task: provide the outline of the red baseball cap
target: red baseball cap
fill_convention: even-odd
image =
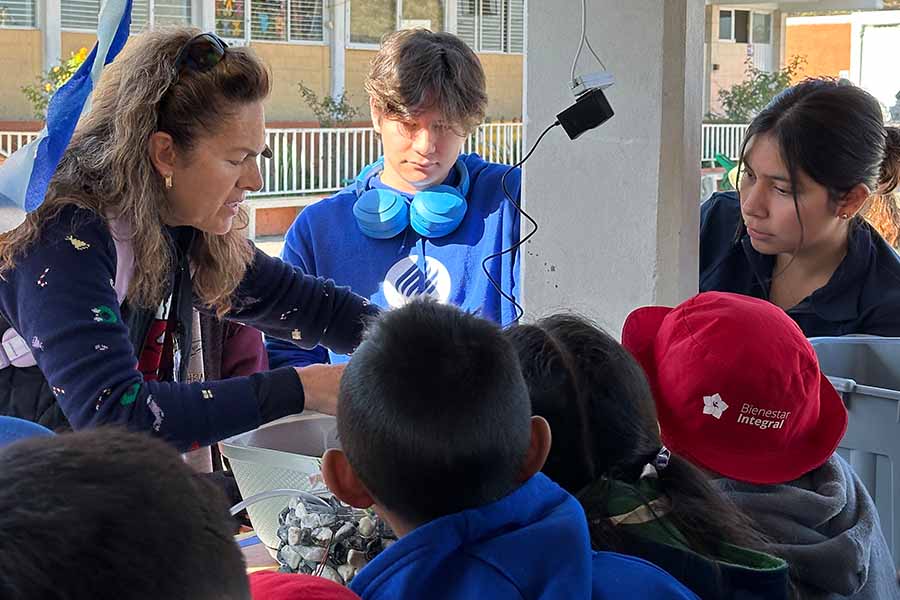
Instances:
[[[358,595],[346,588],[332,581],[319,577],[300,574],[259,571],[249,575],[251,595],[254,600],[360,600]]]
[[[662,439],[667,447],[698,465],[738,481],[762,484],[791,482],[828,461],[846,431],[848,415],[842,399],[820,370],[815,352],[797,324],[780,308],[766,301],[737,294],[710,292],[695,296],[675,308],[648,307],[635,310],[626,318],[621,341],[645,369],[655,398]]]

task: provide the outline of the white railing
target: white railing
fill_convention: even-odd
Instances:
[[[0,131],[0,155],[3,159],[7,158],[20,147],[23,146],[36,138],[39,132],[5,131]]]
[[[701,161],[714,161],[716,154],[722,154],[732,160],[736,160],[739,156],[742,143],[748,124],[702,124],[702,142]]]
[[[267,141],[274,154],[270,160],[260,158],[259,163],[264,185],[253,197],[272,197],[322,194],[337,191],[352,181],[363,167],[375,161],[382,153],[381,141],[372,128],[307,128],[281,129],[269,128],[267,132]],[[504,164],[514,164],[522,157],[522,123],[491,123],[482,125],[468,137],[464,144],[463,152],[477,152],[487,160]],[[37,132],[0,131],[0,155],[4,158],[37,136]]]
[[[319,194],[337,191],[351,182],[363,167],[375,161],[382,153],[381,141],[372,128],[318,128],[314,129],[267,129],[268,143],[273,152],[273,159],[260,159],[259,164],[264,183],[263,189],[251,196],[264,197]],[[522,155],[522,123],[491,123],[482,125],[466,139],[463,152],[477,152],[486,160],[503,164],[515,164]]]
[[[468,137],[463,147],[463,153],[476,152],[489,162],[511,165],[516,164],[523,157],[523,131],[521,123],[490,123],[482,125]]]
[[[267,129],[267,141],[273,152],[272,160],[259,159],[264,186],[254,197],[269,197],[323,194],[339,190],[353,180],[362,167],[376,160],[382,151],[380,140],[372,128],[299,128],[295,129]],[[463,152],[477,152],[487,160],[503,164],[516,164],[523,155],[523,132],[521,123],[490,123],[482,125],[468,137],[463,146]],[[719,152],[733,160],[737,159],[747,124],[703,124],[701,161],[712,161]],[[6,158],[17,149],[37,136],[39,132],[0,131],[0,157]]]
[[[259,165],[264,184],[262,189],[250,196],[259,197],[318,194],[339,190],[350,182],[363,167],[375,161],[381,154],[381,142],[372,128],[316,128],[312,129],[267,129],[267,141],[274,155],[269,160],[260,158]]]

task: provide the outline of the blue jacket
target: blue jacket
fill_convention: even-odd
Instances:
[[[847,254],[827,284],[786,312],[796,321],[807,337],[865,334],[883,336],[900,336],[900,257],[867,222],[852,230]],[[737,293],[767,300],[775,257],[764,255],[754,250],[743,226],[739,202],[736,192],[715,194],[701,206],[700,245],[700,291],[720,291]]]
[[[584,511],[575,499],[542,474],[537,474],[515,491],[492,504],[439,518],[412,531],[380,554],[352,580],[350,587],[365,600],[408,598],[449,599],[499,599],[560,600],[593,598],[607,600],[644,598],[663,599],[691,599],[696,597],[664,571],[640,559],[607,552],[592,552]]]
[[[441,238],[424,240],[409,227],[399,237],[383,240],[369,238],[360,231],[352,211],[357,196],[355,184],[326,199],[304,209],[286,234],[282,258],[308,274],[333,278],[384,309],[401,305],[408,298],[419,294],[418,287],[404,284],[415,281],[420,271],[417,259],[424,249],[430,286],[424,292],[505,325],[513,322],[515,315],[514,307],[494,289],[482,269],[482,259],[510,247],[519,240],[519,218],[515,208],[505,197],[499,182],[508,166],[485,162],[476,154],[462,156],[470,177],[467,212],[460,226],[451,234]],[[327,362],[344,362],[348,357],[329,353],[322,347],[307,352],[281,340],[267,340],[271,367]],[[488,262],[488,269],[503,291],[515,298],[518,294],[519,253],[513,252]],[[507,188],[514,199],[519,197],[520,173],[516,168],[506,179]],[[446,183],[455,185],[456,172],[452,171]],[[375,177],[373,185],[386,187]]]
[[[137,367],[143,337],[126,303],[120,307],[115,288],[117,252],[108,224],[90,211],[68,206],[42,230],[41,239],[16,259],[16,265],[0,282],[0,311],[4,318],[28,343],[63,412],[74,429],[111,423],[160,436],[182,449],[211,443],[254,428],[272,419],[303,411],[303,390],[295,371],[289,368],[224,380],[199,383],[145,382]],[[235,294],[237,307],[225,317],[252,325],[271,336],[284,337],[311,348],[321,342],[347,353],[360,341],[363,318],[378,311],[346,288],[336,287],[333,282],[302,275],[289,265],[258,250]],[[177,316],[177,340],[181,348],[191,348],[189,335],[192,295],[189,266],[184,262],[167,267],[172,283],[173,311]],[[169,230],[170,238],[194,239],[191,227]]]

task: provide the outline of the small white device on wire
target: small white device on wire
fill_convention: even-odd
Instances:
[[[482,268],[490,283],[501,296],[512,304],[515,310],[514,323],[524,315],[524,310],[515,297],[502,290],[500,284],[494,280],[487,267],[488,262],[514,252],[536,234],[539,225],[522,207],[520,203],[510,192],[506,184],[507,176],[515,169],[523,165],[532,154],[546,134],[556,126],[562,126],[570,138],[574,140],[585,132],[601,125],[613,116],[614,112],[602,91],[614,84],[614,78],[592,47],[586,35],[586,0],[581,0],[582,11],[580,43],[572,65],[570,77],[570,88],[576,99],[575,103],[557,115],[557,120],[545,128],[522,159],[507,169],[501,178],[501,187],[506,197],[516,209],[532,226],[531,230],[512,245],[484,258],[482,262]],[[603,70],[576,77],[575,73],[578,59],[585,44]]]
[[[586,0],[581,0],[581,35],[578,48],[573,61],[570,74],[570,88],[577,102],[557,115],[558,120],[570,138],[574,140],[587,131],[597,127],[611,118],[614,112],[603,92],[614,84],[614,78],[591,45],[586,34],[586,23],[587,19]],[[602,70],[576,76],[577,63],[582,51],[585,45],[599,64]]]

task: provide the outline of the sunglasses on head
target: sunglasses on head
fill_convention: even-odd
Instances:
[[[173,64],[174,78],[172,85],[176,84],[181,73],[186,69],[198,72],[206,72],[218,65],[225,57],[228,44],[214,33],[206,32],[194,36],[186,42],[177,55]],[[267,145],[261,154],[264,158],[270,158],[274,155]]]
[[[176,79],[186,69],[199,72],[205,72],[210,70],[220,63],[224,58],[228,47],[227,43],[213,33],[206,32],[197,35],[188,40],[176,56],[173,66]]]

